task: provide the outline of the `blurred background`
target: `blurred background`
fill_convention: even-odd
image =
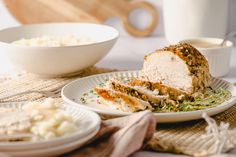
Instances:
[[[158,14],[158,22],[157,26],[155,30],[151,35],[153,36],[157,35],[158,36],[164,36],[165,32],[164,33],[163,10],[164,6],[163,5],[163,1],[166,1],[164,0],[145,0],[151,3],[156,9]],[[0,3],[0,29],[12,26],[20,25],[19,24],[9,12],[3,2],[3,0],[1,0]],[[142,9],[137,9],[130,14],[130,19],[132,23],[133,24],[137,27],[142,28],[146,26],[147,26],[148,21],[150,21],[150,17],[148,13]],[[236,1],[234,0],[229,0],[228,5],[229,6],[227,10],[228,14],[228,19],[227,32],[233,31],[236,30],[236,21],[235,17],[236,13]],[[104,23],[115,27],[120,30],[121,34],[125,36],[130,36],[129,35],[123,28],[121,21],[116,17],[112,17],[107,20]],[[134,2],[138,2],[141,0],[125,0],[127,1]],[[211,0],[212,2],[217,1],[228,1],[226,0]],[[213,2],[211,7],[215,7],[214,6]],[[198,4],[198,1],[193,2]],[[216,15],[215,18],[219,18]],[[171,1],[172,0],[165,0],[167,1]],[[175,0],[178,1],[182,1],[180,0]],[[206,1],[208,0],[203,0]]]
[[[170,43],[174,43],[187,38],[206,37],[215,37],[222,38],[228,33],[236,30],[236,0],[32,0],[0,0],[0,29],[6,28],[23,24],[53,22],[71,21],[80,22],[92,22],[106,24],[114,27],[118,29],[120,33],[120,37],[117,43],[110,53],[101,61],[96,65],[98,66],[122,69],[139,69],[142,65],[144,55],[164,46]],[[0,62],[4,65],[9,65],[3,54],[0,53]],[[9,71],[9,68],[1,66],[0,71],[3,72]],[[236,58],[230,58],[232,62]]]

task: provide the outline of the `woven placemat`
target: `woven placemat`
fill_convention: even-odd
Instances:
[[[214,144],[216,139],[210,138],[212,139],[201,138],[205,133],[205,128],[207,125],[204,120],[197,120],[193,121],[179,123],[161,124],[157,124],[157,130],[154,136],[145,149],[156,151],[162,151],[176,153],[181,153],[193,156],[206,156],[217,153]],[[68,83],[76,79],[90,75],[108,72],[115,71],[115,70],[93,67],[87,69],[82,72],[77,76],[64,78],[42,78],[29,73],[22,74],[11,79],[7,78],[0,83],[0,98],[8,95],[13,93],[28,90],[50,90],[60,86]],[[228,122],[233,129],[236,125],[236,105],[226,111],[213,117],[218,123],[221,121]],[[35,93],[30,94],[17,96],[8,99],[4,99],[4,101],[9,102],[30,100],[42,100],[46,98],[43,95]],[[62,99],[58,97],[58,101],[62,101]]]
[[[109,72],[116,71],[114,70],[108,69],[95,67],[91,67],[91,68],[86,69],[76,76],[70,77],[52,78],[40,77],[36,75],[28,73],[23,73],[13,77],[13,78],[6,77],[6,80],[2,79],[0,85],[0,102],[7,102],[22,101],[29,100],[27,101],[35,100],[39,100],[39,101],[45,98],[42,94],[36,93],[32,93],[25,95],[21,95],[2,100],[3,97],[10,95],[14,93],[30,90],[38,90],[49,91],[58,87],[61,87],[66,84],[76,79],[96,74]],[[59,100],[62,98],[58,98]]]
[[[148,144],[147,149],[155,151],[178,153],[199,157],[200,156],[208,156],[212,155],[217,154],[219,149],[217,146],[217,142],[222,142],[215,138],[205,138],[207,123],[203,120],[196,120],[193,121],[177,123],[161,124],[157,124],[157,130],[152,139]],[[236,127],[236,104],[226,111],[216,115],[217,116],[212,116],[218,125],[222,122],[228,123],[230,127],[228,128],[232,129]],[[225,152],[219,152],[224,153],[230,150],[226,148]]]

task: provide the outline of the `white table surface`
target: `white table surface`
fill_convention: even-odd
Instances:
[[[167,45],[169,45],[168,44],[164,37],[154,37],[142,38],[124,37],[120,37],[115,45],[108,55],[104,58],[98,63],[96,65],[100,67],[111,68],[113,68],[121,70],[136,70],[141,68],[142,66],[143,61],[143,57],[147,54],[159,48],[161,48]],[[230,82],[236,82],[236,47],[234,47],[233,50],[231,57],[231,65],[229,74],[222,78]],[[183,157],[186,155],[177,155],[165,153],[144,152],[142,151],[143,152],[138,152],[133,155],[132,157],[156,157],[160,156],[167,157]],[[2,53],[2,56],[0,56],[0,64],[1,62],[0,71],[0,75],[3,74],[14,72],[15,69],[12,66],[6,59]]]

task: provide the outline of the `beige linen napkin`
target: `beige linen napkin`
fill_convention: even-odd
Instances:
[[[154,115],[149,111],[144,111],[142,112],[135,113],[129,116],[103,121],[101,128],[99,132],[95,138],[87,145],[83,147],[68,154],[63,155],[63,157],[126,157],[130,155],[138,150],[144,146],[148,140],[152,137],[153,133],[155,132],[156,122]]]

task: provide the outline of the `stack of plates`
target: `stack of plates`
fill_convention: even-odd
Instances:
[[[65,110],[67,112],[72,116],[75,121],[77,126],[77,130],[75,132],[65,136],[56,138],[51,140],[47,140],[34,142],[0,142],[0,152],[11,156],[22,157],[26,157],[53,156],[60,155],[78,148],[83,145],[89,140],[95,136],[99,130],[101,121],[99,116],[95,113],[87,110],[72,106],[64,105],[63,107]],[[1,107],[12,108],[20,108],[25,104],[21,103],[12,103],[10,104],[1,104]]]

